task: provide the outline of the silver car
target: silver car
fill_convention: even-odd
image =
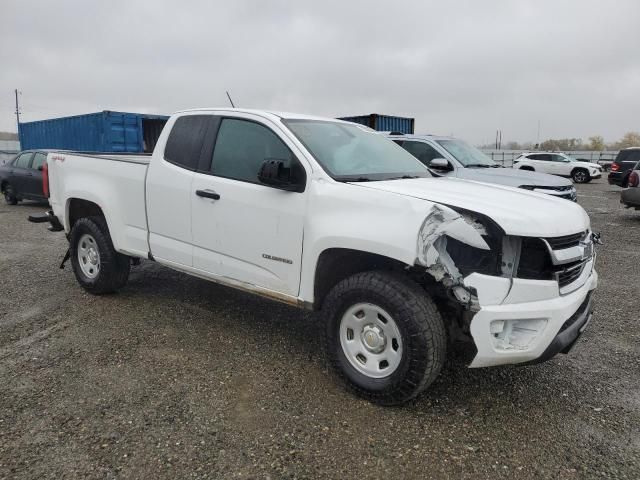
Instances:
[[[624,204],[626,208],[635,208],[636,210],[640,210],[640,160],[635,166],[629,175],[628,181],[626,189],[622,191],[620,201]]]
[[[570,180],[557,176],[530,171],[505,168],[492,160],[478,149],[457,138],[426,135],[415,135],[389,134],[388,137],[412,154],[428,167],[441,174],[465,179],[526,189],[574,201],[578,200],[575,188]]]

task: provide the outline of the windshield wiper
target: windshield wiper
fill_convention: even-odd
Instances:
[[[489,168],[492,166],[488,164],[467,164],[466,167],[469,168]]]
[[[359,177],[342,177],[335,180],[337,180],[341,182],[365,182],[372,181],[372,179],[367,177],[361,176]]]
[[[401,176],[391,177],[385,180],[407,179],[410,179],[423,178],[422,176],[418,175],[403,175]]]

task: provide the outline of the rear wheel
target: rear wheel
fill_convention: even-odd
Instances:
[[[354,393],[376,403],[389,405],[402,403],[413,398],[433,382],[441,370],[446,354],[446,334],[443,322],[435,305],[420,286],[399,274],[381,271],[359,273],[342,281],[331,290],[324,303],[323,309],[326,322],[326,346],[329,359],[336,373]]]
[[[12,185],[7,183],[4,187],[3,189],[4,193],[5,202],[10,205],[15,205],[19,202],[18,201],[17,197],[15,196],[15,192]]]
[[[591,178],[587,170],[580,168],[579,169],[575,169],[572,174],[572,178],[575,183],[585,183],[590,182]]]
[[[105,220],[101,217],[87,217],[77,221],[72,228],[70,238],[70,256],[73,270],[77,280],[84,289],[94,294],[111,293],[124,286],[127,282],[130,269],[130,258],[115,251]]]

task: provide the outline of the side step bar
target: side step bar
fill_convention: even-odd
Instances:
[[[49,230],[53,232],[57,232],[65,230],[64,228],[58,219],[54,214],[53,211],[49,210],[44,214],[29,215],[28,220],[33,223],[50,223]]]

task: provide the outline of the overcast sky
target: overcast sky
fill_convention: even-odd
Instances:
[[[194,107],[229,105],[224,91],[229,89],[237,106],[337,116],[377,113],[415,117],[417,133],[453,134],[477,144],[492,142],[497,128],[503,129],[503,141],[536,141],[539,120],[542,138],[603,136],[614,141],[627,131],[640,129],[640,0],[596,1],[350,1],[346,0],[248,1],[33,1],[3,0],[0,6],[0,130],[15,131],[13,88],[19,88],[24,121],[104,110],[163,113]]]

